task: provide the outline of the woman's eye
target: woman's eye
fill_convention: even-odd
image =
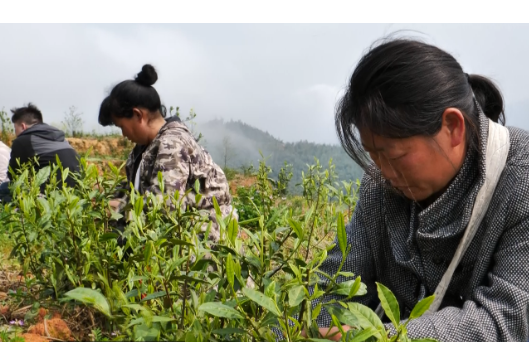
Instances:
[[[406,154],[401,154],[403,155],[399,155],[394,157],[388,158],[393,161],[396,160],[403,158],[405,155]]]

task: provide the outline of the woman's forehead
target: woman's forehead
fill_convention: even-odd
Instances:
[[[368,129],[359,130],[361,142],[363,146],[366,150],[378,151],[382,151],[391,150],[400,147],[402,147],[405,141],[403,141],[404,139],[384,137],[379,135],[375,134]]]

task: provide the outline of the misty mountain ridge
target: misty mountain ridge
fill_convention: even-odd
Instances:
[[[315,164],[314,158],[319,159],[321,165],[326,168],[331,157],[340,180],[352,180],[361,179],[362,171],[339,145],[319,144],[306,141],[288,142],[281,141],[268,133],[241,121],[226,121],[217,119],[202,123],[186,123],[195,135],[202,134],[199,143],[209,152],[216,163],[223,168],[241,169],[252,164],[257,170],[261,157],[260,151],[266,159],[266,164],[272,168],[271,178],[276,178],[285,161],[293,166],[293,175],[290,190],[299,193],[294,185],[301,182],[301,172],[307,170],[307,164]]]

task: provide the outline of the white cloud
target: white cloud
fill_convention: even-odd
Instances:
[[[529,117],[523,116],[528,100],[526,85],[529,81],[529,73],[526,69],[529,52],[524,46],[529,25],[461,25],[315,24],[293,25],[283,24],[263,25],[206,24],[126,25],[4,25],[0,26],[0,40],[6,52],[0,58],[0,107],[11,108],[32,100],[42,109],[46,122],[60,122],[69,106],[74,105],[84,113],[87,129],[98,128],[97,117],[100,103],[109,88],[120,81],[133,78],[145,63],[152,63],[158,70],[159,80],[155,85],[165,105],[181,106],[181,113],[186,114],[192,106],[198,114],[197,121],[204,122],[216,117],[244,121],[287,141],[306,139],[310,141],[337,143],[334,127],[335,105],[361,55],[372,42],[391,31],[402,29],[415,29],[424,32],[426,40],[454,54],[467,72],[483,74],[497,80],[505,96],[508,114],[513,113],[508,122],[529,129]]]

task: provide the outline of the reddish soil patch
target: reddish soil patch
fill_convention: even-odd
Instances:
[[[124,138],[114,137],[108,137],[106,138],[97,139],[85,138],[69,138],[67,139],[70,144],[78,153],[83,154],[90,150],[90,157],[121,157],[132,149],[133,145],[132,143]]]
[[[55,318],[50,320],[44,319],[43,318],[43,322],[30,327],[28,330],[28,333],[38,335],[47,339],[51,338],[62,341],[72,341],[71,331],[67,324],[60,318]]]
[[[235,195],[238,187],[249,187],[256,183],[257,178],[254,176],[245,176],[241,174],[237,174],[229,183],[230,191],[231,195]]]

